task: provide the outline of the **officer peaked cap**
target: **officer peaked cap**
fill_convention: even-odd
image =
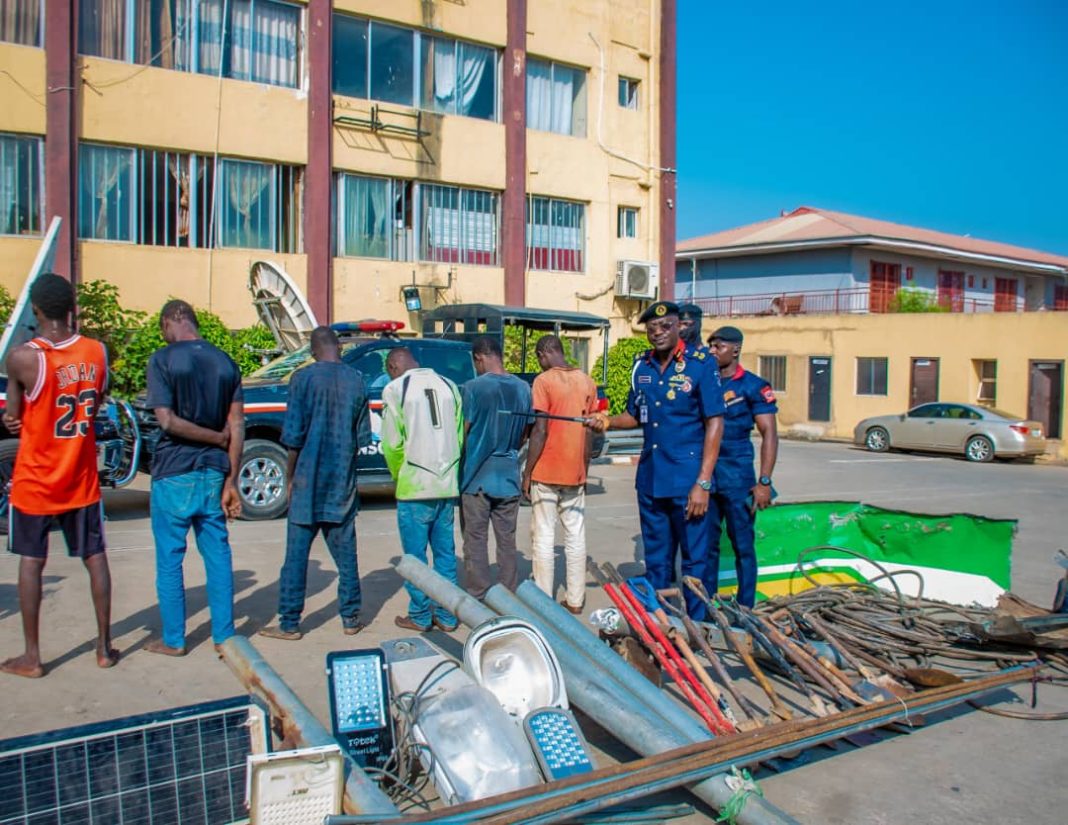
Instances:
[[[678,316],[680,312],[678,305],[672,302],[666,301],[659,301],[650,305],[641,315],[638,320],[639,323],[644,324],[652,320],[670,315]]]

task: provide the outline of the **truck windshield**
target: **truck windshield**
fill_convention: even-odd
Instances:
[[[296,370],[312,361],[310,346],[306,345],[294,351],[278,357],[245,377],[254,380],[279,381],[286,382]],[[344,354],[358,344],[365,341],[354,341],[341,344],[341,353]]]

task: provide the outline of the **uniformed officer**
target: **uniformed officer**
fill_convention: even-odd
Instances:
[[[704,345],[701,337],[703,313],[700,307],[692,303],[679,305],[680,337],[687,345],[695,349],[704,349]]]
[[[634,358],[626,413],[610,417],[601,413],[590,418],[590,426],[598,430],[643,428],[644,444],[635,479],[647,577],[658,590],[672,586],[676,554],[681,550],[683,574],[705,579],[709,540],[707,515],[712,478],[722,436],[724,404],[715,363],[704,347],[695,350],[679,339],[679,308],[672,302],[655,302],[640,317],[652,348]],[[687,607],[694,619],[704,619],[704,606],[687,590]]]
[[[777,458],[778,442],[776,419],[777,408],[775,395],[768,381],[742,368],[739,361],[743,340],[742,331],[730,325],[716,330],[709,338],[710,349],[718,365],[725,406],[724,432],[720,454],[714,473],[715,485],[709,508],[711,544],[705,586],[709,593],[716,593],[719,566],[721,525],[725,520],[729,539],[734,548],[738,585],[737,598],[740,603],[752,607],[755,602],[758,567],[756,558],[754,528],[756,511],[769,507],[772,499],[772,476]],[[754,473],[754,448],[750,437],[754,424],[762,436],[759,478]]]

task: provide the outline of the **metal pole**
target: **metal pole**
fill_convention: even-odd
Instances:
[[[409,555],[404,554],[396,564],[396,570],[400,575],[454,615],[467,626],[473,628],[488,620],[496,618],[498,614],[458,587],[445,579],[428,566]]]
[[[302,747],[310,747],[337,744],[334,738],[261,655],[247,638],[235,635],[220,645],[219,650],[223,659],[247,690],[263,699],[267,703],[274,718],[280,721],[284,738]],[[352,759],[345,755],[346,776],[345,787],[345,807],[349,812],[381,815],[399,816],[398,810],[376,783],[368,777]]]
[[[543,592],[532,580],[521,583],[516,592],[517,598],[534,613],[542,624],[546,624],[561,636],[569,641],[584,655],[633,693],[637,699],[667,721],[691,742],[702,741],[709,738],[708,733],[698,721],[673,700],[666,696],[654,685],[644,678],[634,678],[636,671],[618,655],[599,640],[576,618]]]
[[[518,616],[531,622],[543,632],[565,670],[567,693],[581,709],[596,722],[633,750],[645,756],[658,754],[691,743],[683,735],[669,728],[628,692],[619,690],[613,679],[604,679],[600,669],[590,667],[590,661],[564,638],[553,632],[504,587],[494,586],[487,595],[487,601],[497,610],[506,605],[521,611]],[[467,625],[474,611],[465,610],[465,600],[475,601],[456,586],[411,557],[405,556],[397,566],[398,572],[440,604],[449,608]],[[752,796],[735,820],[741,825],[781,825],[797,822],[761,797]],[[725,807],[735,796],[725,776],[721,774],[689,786],[689,790],[706,803],[718,809]],[[476,623],[483,621],[484,614],[479,614]],[[509,608],[500,612],[515,615]],[[642,678],[635,672],[634,680]]]

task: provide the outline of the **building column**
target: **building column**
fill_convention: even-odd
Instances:
[[[676,71],[676,0],[661,0],[659,83],[659,165],[662,169],[660,177],[659,228],[660,253],[659,258],[659,297],[663,300],[673,300],[675,283],[676,213],[677,201],[676,144],[676,116],[677,112],[676,93],[677,82]]]
[[[332,214],[331,205],[332,197],[332,13],[330,0],[308,0],[307,60],[309,77],[307,161],[304,182],[303,212],[304,216],[304,245],[307,258],[307,299],[320,325],[333,322],[333,291],[331,234]]]
[[[525,306],[526,246],[526,101],[525,93],[527,1],[523,0],[507,0],[507,39],[504,54],[503,86],[502,90],[506,175],[502,204],[502,260],[504,271],[504,303],[513,306]]]
[[[45,0],[46,106],[45,166],[45,197],[46,230],[53,216],[62,219],[52,270],[76,283],[79,277],[76,245],[77,195],[77,106],[80,82],[76,72],[76,4],[68,0]]]

